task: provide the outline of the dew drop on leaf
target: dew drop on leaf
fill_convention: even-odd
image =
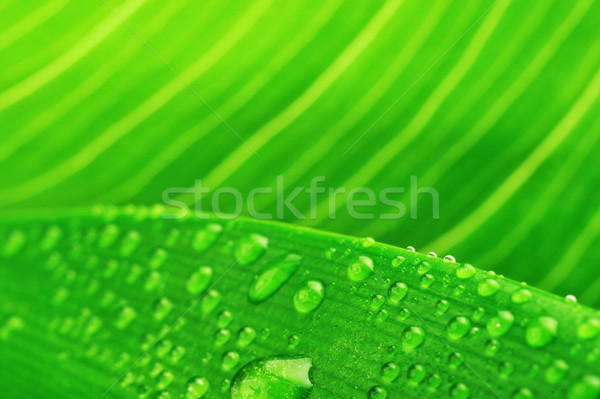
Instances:
[[[234,254],[237,264],[242,265],[248,265],[258,260],[265,252],[268,246],[268,238],[258,234],[252,234],[240,238],[237,242],[234,250]]]
[[[468,264],[464,264],[462,265],[456,269],[456,274],[458,278],[463,279],[467,279],[473,276],[476,272],[476,270],[472,265]]]
[[[519,289],[513,293],[511,297],[512,302],[518,304],[522,304],[527,302],[532,298],[532,294],[529,290],[525,289]]]
[[[397,364],[392,362],[388,362],[382,366],[381,371],[380,369],[381,376],[383,380],[389,382],[393,382],[398,376],[400,372],[400,368]]]
[[[548,366],[544,374],[545,379],[548,383],[552,384],[556,384],[560,382],[565,376],[568,370],[568,365],[564,360],[556,359]]]
[[[188,292],[193,295],[197,295],[203,292],[207,289],[211,282],[213,275],[213,269],[208,266],[203,266],[191,274],[186,283],[186,287]]]
[[[555,337],[557,332],[558,322],[553,318],[548,316],[544,316],[535,319],[528,323],[526,330],[526,342],[532,347],[541,347],[546,345],[552,341]]]
[[[512,313],[508,311],[499,311],[497,315],[489,319],[486,325],[487,333],[492,337],[498,337],[503,335],[509,331],[512,326],[514,321],[514,317]]]
[[[487,279],[479,283],[477,290],[478,294],[485,297],[493,295],[499,290],[500,286],[500,285],[497,280],[493,279]]]
[[[191,246],[196,252],[201,253],[206,251],[215,243],[219,236],[222,230],[222,226],[218,224],[211,224],[196,232],[191,242]]]
[[[402,342],[402,346],[405,351],[410,351],[416,348],[422,344],[424,340],[425,336],[424,331],[419,327],[413,326],[405,329],[403,333],[401,338]]]
[[[415,364],[410,367],[408,371],[408,375],[407,376],[409,381],[413,383],[418,384],[423,381],[426,375],[426,370],[424,366],[420,364]]]
[[[449,321],[446,330],[449,338],[453,340],[457,340],[465,336],[469,332],[471,325],[470,320],[463,316],[458,316]]]
[[[373,386],[369,391],[367,395],[367,399],[386,399],[387,395],[387,391],[383,388],[379,386]]]
[[[302,257],[295,254],[289,254],[269,265],[265,271],[255,277],[249,289],[249,298],[251,302],[258,303],[264,301],[272,295],[284,284],[285,284],[296,271],[302,262]]]
[[[408,288],[406,284],[400,282],[396,282],[389,287],[388,292],[389,299],[392,304],[396,304],[400,302],[407,294],[408,290]]]
[[[319,280],[311,280],[306,283],[306,285],[298,290],[295,294],[293,300],[295,309],[301,313],[309,313],[315,310],[322,302],[324,295],[324,286]]]
[[[371,258],[364,256],[360,256],[357,260],[351,263],[348,268],[348,277],[353,281],[363,281],[370,277],[373,272],[374,268],[373,263]]]
[[[207,379],[199,377],[192,377],[187,383],[185,397],[185,399],[200,399],[208,392],[210,385]]]

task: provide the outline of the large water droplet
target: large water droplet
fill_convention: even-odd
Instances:
[[[294,254],[289,254],[268,266],[267,270],[260,275],[256,276],[250,287],[249,294],[249,299],[253,302],[257,303],[265,300],[275,293],[296,271],[302,262],[302,257]]]
[[[231,388],[231,399],[301,399],[308,398],[313,385],[309,377],[309,371],[312,366],[312,360],[308,358],[286,358],[275,357],[271,358],[259,359],[247,364],[238,371],[233,380]]]
[[[324,294],[324,285],[319,281],[315,280],[311,280],[306,283],[306,285],[297,291],[294,296],[294,306],[296,310],[302,313],[308,313],[316,309],[322,302]]]
[[[267,248],[268,244],[268,238],[258,234],[252,234],[241,238],[240,238],[236,244],[234,251],[234,255],[236,260],[239,265],[247,265],[256,261],[259,257],[263,255]]]
[[[461,279],[466,279],[472,277],[476,272],[476,270],[472,265],[468,264],[464,264],[462,265],[456,269],[456,275]]]
[[[478,288],[478,294],[481,296],[486,296],[484,297],[490,296],[496,293],[500,288],[500,284],[494,279],[487,279],[479,283]]]

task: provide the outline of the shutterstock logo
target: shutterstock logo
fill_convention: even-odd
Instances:
[[[292,218],[300,220],[312,220],[335,219],[343,212],[355,219],[368,220],[391,220],[405,218],[417,219],[419,215],[419,199],[430,197],[431,209],[427,213],[428,217],[439,220],[439,193],[434,187],[419,187],[417,176],[411,176],[409,187],[391,186],[377,190],[367,187],[333,187],[327,184],[326,176],[315,176],[307,186],[288,187],[283,176],[277,176],[275,187],[257,187],[244,194],[236,188],[229,186],[219,187],[213,190],[209,187],[203,185],[201,180],[196,180],[192,187],[172,187],[164,190],[162,195],[163,203],[175,211],[165,213],[164,219],[179,219],[189,216],[192,211],[197,218],[207,218],[210,213],[219,218],[229,220],[244,215],[261,220],[280,220]],[[226,212],[223,208],[224,202],[229,205]]]

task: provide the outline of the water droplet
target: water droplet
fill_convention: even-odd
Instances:
[[[600,393],[600,378],[594,375],[586,375],[579,381],[574,384],[569,391],[568,399],[593,399],[597,398]]]
[[[169,371],[164,371],[158,375],[157,380],[157,385],[156,385],[159,390],[163,390],[167,388],[173,381],[174,379],[174,375]]]
[[[98,241],[98,246],[102,249],[106,249],[112,245],[117,239],[119,235],[120,231],[118,227],[112,224],[109,224],[104,228],[100,234]]]
[[[461,383],[455,383],[450,390],[450,395],[452,398],[461,399],[466,399],[468,398],[470,394],[470,390],[465,384]]]
[[[446,255],[445,257],[444,255],[443,261],[449,263],[454,263],[456,262],[455,258],[451,255]]]
[[[214,341],[215,339],[215,346],[220,347],[227,343],[231,336],[231,332],[227,329],[219,329],[215,334]]]
[[[205,291],[209,286],[213,276],[213,269],[208,266],[203,266],[191,274],[186,283],[186,287],[188,292],[193,295],[198,295]]]
[[[281,286],[287,282],[292,275],[296,272],[302,261],[302,257],[294,254],[289,254],[272,264],[261,274],[255,277],[250,287],[249,294],[250,301],[257,303],[264,301],[276,292]]]
[[[217,317],[217,327],[220,328],[225,328],[229,326],[233,319],[233,316],[231,312],[227,310],[222,310]]]
[[[321,303],[324,296],[324,286],[319,280],[311,280],[306,283],[306,285],[298,290],[295,294],[293,299],[294,301],[294,306],[297,311],[303,313],[309,313],[315,310]]]
[[[239,239],[234,250],[234,255],[236,260],[239,265],[248,265],[254,262],[264,254],[268,246],[268,238],[258,234],[250,234],[252,235],[245,236]]]
[[[249,345],[255,340],[256,336],[256,332],[252,327],[246,326],[239,330],[238,335],[237,341],[237,345],[241,347],[245,347]]]
[[[428,378],[427,383],[428,387],[435,390],[436,389],[441,385],[443,381],[442,377],[439,374],[435,373]]]
[[[485,297],[493,295],[500,289],[500,284],[494,279],[487,279],[479,283],[478,288],[478,294]]]
[[[370,301],[370,309],[373,310],[377,310],[381,308],[385,303],[386,299],[383,296],[378,294],[373,296]]]
[[[259,399],[278,399],[282,398],[297,399],[303,399],[308,398],[313,385],[309,378],[309,371],[312,366],[312,360],[308,358],[287,358],[275,357],[255,360],[247,364],[238,371],[233,380],[231,388],[231,399],[240,399],[252,398]]]
[[[456,269],[456,274],[458,278],[463,279],[467,279],[472,277],[476,272],[476,270],[472,265],[468,264],[463,264]]]
[[[485,351],[486,355],[489,356],[493,356],[499,351],[500,347],[500,342],[495,339],[491,339],[486,342]]]
[[[556,384],[561,381],[562,381],[566,374],[568,370],[568,364],[564,361],[559,359],[555,359],[552,363],[546,370],[544,375],[547,382],[551,384]]]
[[[419,275],[422,275],[428,272],[431,268],[431,267],[430,263],[425,261],[418,264],[417,271]]]
[[[166,298],[160,298],[155,302],[154,307],[154,318],[159,321],[163,320],[171,311],[173,309],[173,305],[171,301]]]
[[[499,365],[499,370],[500,374],[504,377],[508,377],[511,376],[514,371],[514,366],[512,363],[508,362],[504,362]]]
[[[192,248],[197,252],[201,253],[207,251],[216,241],[220,235],[222,230],[222,226],[218,224],[210,224],[203,229],[196,232],[191,242]]]
[[[194,377],[187,382],[186,390],[185,395],[185,399],[199,399],[203,397],[208,391],[210,385],[207,379],[199,377]]]
[[[201,306],[200,306],[202,314],[206,315],[210,313],[215,310],[220,303],[222,296],[218,291],[214,290],[209,290],[207,294],[202,298],[201,302]]]
[[[371,237],[367,237],[361,240],[361,245],[366,248],[367,247],[371,247],[375,242],[375,240]]]
[[[121,255],[125,257],[129,256],[135,252],[138,248],[141,242],[141,235],[136,231],[133,230],[126,233],[121,242],[121,245],[119,251]]]
[[[573,295],[566,295],[565,298],[566,301],[572,303],[577,303],[577,298]]]
[[[437,258],[437,254],[434,252],[428,252],[427,256],[433,258]]]
[[[482,319],[485,316],[486,312],[484,308],[480,307],[478,307],[473,311],[473,315],[472,316],[474,321],[478,321]]]
[[[508,311],[499,311],[497,315],[489,319],[486,326],[488,333],[491,337],[498,337],[503,335],[509,331],[512,326],[514,321],[514,317],[512,313]]]
[[[355,261],[349,265],[348,270],[348,277],[353,281],[363,281],[370,277],[373,272],[374,268],[373,263],[371,258],[365,256],[361,256]]]
[[[406,284],[400,282],[396,282],[389,287],[388,292],[389,299],[390,303],[394,304],[398,304],[407,294],[408,288]]]
[[[391,262],[392,267],[396,268],[404,264],[406,260],[405,259],[403,256],[398,256],[394,258],[393,258]]]
[[[453,340],[457,340],[465,336],[469,332],[471,325],[470,320],[463,316],[458,316],[449,321],[447,328],[447,333],[449,337]]]
[[[514,393],[512,397],[514,399],[532,399],[535,397],[534,396],[531,390],[527,388],[523,387],[517,389]]]
[[[416,348],[422,344],[424,340],[425,335],[422,329],[416,326],[412,326],[405,329],[401,337],[402,341],[402,346],[405,351],[410,351]]]
[[[383,388],[379,386],[373,386],[369,391],[367,395],[368,399],[386,399],[387,395],[387,391]]]
[[[171,341],[167,340],[162,340],[156,345],[156,349],[155,349],[157,357],[160,358],[164,358],[169,352],[172,349],[173,345]]]
[[[136,318],[137,314],[133,308],[126,306],[121,309],[121,310],[117,315],[116,322],[115,324],[118,329],[123,329],[125,328]]]
[[[222,358],[222,370],[227,371],[231,370],[236,367],[239,361],[240,357],[238,353],[236,352],[231,351],[226,353],[225,353]]]
[[[46,252],[50,251],[56,247],[62,236],[62,230],[57,226],[50,226],[46,231],[39,244],[40,251]]]
[[[532,294],[529,290],[525,289],[519,289],[513,293],[511,297],[511,299],[513,303],[522,304],[527,302],[532,298]]]
[[[430,287],[433,283],[434,281],[434,277],[430,274],[426,274],[422,276],[420,280],[420,287],[424,289],[426,289]]]
[[[444,314],[448,311],[449,307],[449,304],[447,300],[441,299],[436,304],[436,309],[435,314],[438,316],[440,316]]]
[[[413,383],[418,384],[423,381],[426,375],[426,370],[424,366],[420,364],[416,364],[412,366],[411,366],[408,371],[408,377],[409,381]]]
[[[408,246],[405,248],[409,251],[414,253],[415,252],[416,252],[415,248],[412,246]]]
[[[158,248],[151,257],[149,261],[149,267],[152,269],[157,269],[161,267],[165,262],[168,256],[166,251],[162,249]]]
[[[455,369],[459,367],[463,362],[462,355],[461,357],[460,353],[454,352],[456,353],[451,353],[448,359],[448,362],[451,369]]]
[[[583,322],[579,324],[577,328],[577,332],[578,336],[582,339],[590,339],[596,336],[600,333],[600,319],[593,318]]]
[[[396,363],[390,362],[383,365],[380,372],[383,380],[387,381],[388,382],[393,382],[398,376],[400,372],[400,368],[399,367]]]
[[[181,346],[175,346],[172,350],[170,354],[170,359],[172,363],[176,363],[180,360],[182,359],[186,352],[185,348]]]
[[[297,347],[298,346],[300,342],[300,338],[296,335],[292,335],[288,337],[288,347],[289,349],[293,349]]]
[[[556,335],[558,323],[554,318],[546,316],[533,319],[528,325],[526,329],[526,342],[532,347],[541,347],[546,345],[553,340]]]

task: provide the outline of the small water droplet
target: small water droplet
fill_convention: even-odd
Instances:
[[[373,272],[374,268],[373,263],[371,258],[364,256],[360,256],[357,260],[350,264],[348,268],[348,277],[353,281],[363,281],[370,277]]]
[[[456,274],[458,278],[462,279],[466,279],[470,278],[476,274],[476,270],[472,265],[468,264],[463,264],[456,269]]]
[[[577,298],[573,295],[566,295],[565,298],[566,301],[572,303],[577,303]]]
[[[449,321],[446,330],[449,337],[453,340],[457,340],[465,336],[469,332],[471,325],[470,320],[463,316],[458,316]]]
[[[187,399],[200,399],[208,392],[210,385],[207,379],[199,377],[192,377],[187,383],[185,397]]]
[[[165,262],[168,256],[167,252],[165,250],[158,248],[153,254],[150,259],[148,264],[151,269],[157,269],[161,267]]]
[[[556,384],[563,380],[568,370],[568,364],[564,361],[559,359],[555,359],[552,363],[546,370],[544,374],[546,381],[551,384]]]
[[[311,280],[306,283],[306,285],[298,290],[295,294],[293,299],[295,308],[298,312],[305,313],[309,313],[315,310],[320,305],[323,300],[324,294],[324,286],[319,280]]]
[[[488,334],[492,337],[498,337],[503,335],[509,331],[512,326],[514,321],[514,317],[512,313],[508,311],[499,311],[497,315],[489,319],[486,326]]]
[[[302,262],[302,257],[295,254],[288,254],[267,267],[266,271],[255,277],[250,287],[249,294],[250,301],[257,303],[264,301],[272,295],[284,284],[285,284],[296,271]]]
[[[513,293],[511,297],[512,302],[518,304],[522,304],[527,302],[532,298],[532,294],[529,290],[525,289],[519,289]]]
[[[451,255],[446,255],[445,257],[444,255],[443,261],[449,263],[456,263],[456,262],[455,258]]]
[[[381,369],[380,372],[383,380],[389,382],[393,382],[398,376],[400,372],[400,368],[397,364],[392,362],[387,362],[389,363],[384,364]]]
[[[420,280],[420,287],[424,289],[426,289],[430,287],[433,283],[434,281],[434,277],[430,274],[426,274],[422,276]]]
[[[207,251],[216,241],[220,235],[222,230],[222,226],[218,224],[210,224],[202,229],[196,232],[191,242],[191,247],[197,252],[201,253]]]
[[[554,318],[547,316],[543,316],[533,320],[527,325],[526,332],[526,342],[532,347],[541,347],[546,345],[552,341],[556,335],[557,331],[558,323]]]
[[[435,314],[438,316],[440,316],[444,314],[448,311],[450,305],[449,304],[447,300],[441,299],[436,304],[436,309]]]
[[[387,395],[387,391],[383,388],[379,386],[373,386],[369,391],[367,395],[368,399],[386,399]]]
[[[500,284],[494,279],[487,279],[485,280],[484,280],[479,283],[477,291],[480,296],[484,296],[485,297],[493,295],[500,289]]]
[[[165,298],[160,298],[155,302],[154,307],[154,318],[159,321],[163,320],[171,311],[173,309],[173,305],[171,301],[169,299]]]
[[[254,262],[264,254],[268,246],[268,238],[258,234],[252,234],[241,238],[240,238],[236,244],[234,251],[234,255],[236,260],[239,265],[248,265]]]
[[[247,326],[239,330],[238,335],[237,341],[237,345],[241,347],[246,347],[252,343],[255,339],[257,334],[256,335],[256,331],[251,327]]]
[[[213,269],[208,266],[203,266],[191,274],[186,283],[186,287],[188,292],[192,295],[196,295],[200,294],[206,290],[209,286],[212,280],[213,276]]]
[[[156,385],[159,390],[163,390],[167,388],[173,381],[175,377],[174,376],[170,371],[163,371],[162,373],[158,375],[157,380],[157,385]]]
[[[227,371],[231,370],[236,367],[239,361],[240,357],[238,353],[233,351],[232,351],[225,353],[222,358],[222,370]]]
[[[470,390],[465,384],[461,383],[455,383],[450,390],[450,395],[452,398],[459,399],[466,399],[468,398],[470,394]]]
[[[577,333],[580,339],[590,339],[596,336],[600,333],[600,320],[595,318],[590,319],[585,321],[579,324],[577,328]]]
[[[415,248],[412,246],[408,246],[405,248],[409,251],[414,253],[415,252],[416,252]]]
[[[400,282],[396,282],[389,287],[388,292],[389,299],[391,304],[397,304],[403,300],[407,296],[408,288],[406,284]]]
[[[413,326],[405,329],[401,337],[403,349],[408,352],[416,348],[422,344],[424,340],[425,336],[424,331],[419,327]]]
[[[398,256],[394,258],[393,258],[391,262],[392,267],[396,268],[404,264],[406,260],[403,256]]]
[[[135,310],[128,306],[124,306],[117,315],[115,326],[119,329],[124,329],[136,318],[137,314]]]

